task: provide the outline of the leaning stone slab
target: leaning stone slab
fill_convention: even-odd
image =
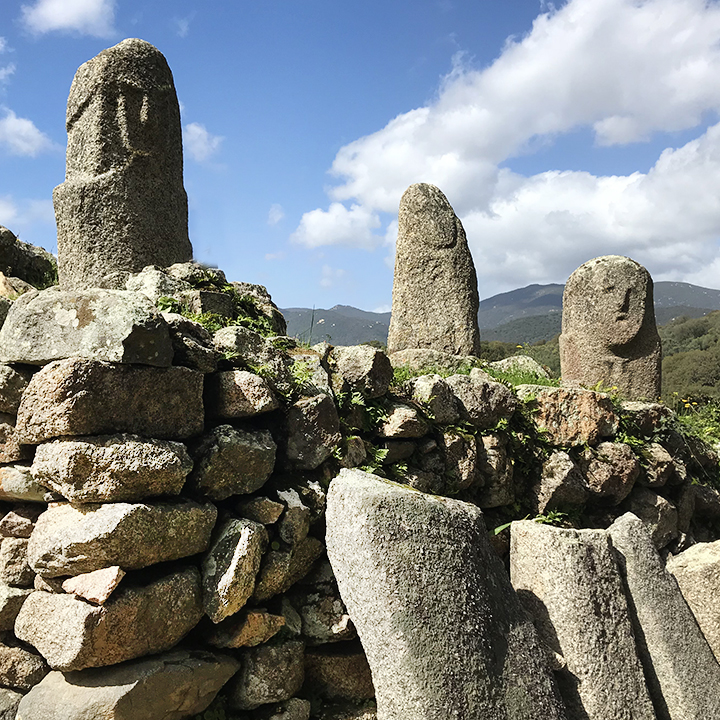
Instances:
[[[142,660],[125,663],[117,667],[92,669],[67,673],[53,671],[23,699],[17,715],[18,720],[80,720],[96,719],[109,720],[179,720],[203,712],[213,700],[218,691],[237,670],[239,665],[237,661],[229,657],[202,651],[176,651]]]
[[[515,389],[521,399],[531,403],[533,410],[533,421],[539,430],[545,432],[551,444],[560,446],[595,445],[603,438],[612,437],[617,433],[619,420],[610,398],[607,394],[581,389],[559,388],[537,385],[518,385]]]
[[[82,291],[63,291],[55,286],[41,292],[24,294],[14,302],[0,331],[0,361],[44,365],[54,360],[75,357],[124,363],[134,363],[165,367],[171,364],[173,352],[167,325],[150,300],[138,293],[97,289]]]
[[[181,367],[159,368],[132,366],[80,359],[68,359],[50,363],[34,375],[25,392],[18,413],[17,432],[22,442],[32,444],[62,436],[93,435],[128,433],[159,439],[183,439],[202,433],[204,421],[202,397],[203,374]]]
[[[216,508],[210,503],[202,505],[188,500],[174,503],[142,504],[114,503],[77,506],[61,503],[52,505],[39,518],[28,547],[29,564],[38,574],[48,577],[67,575],[78,575],[117,565],[126,570],[135,569],[196,554],[207,549],[217,514]]]
[[[43,656],[52,668],[66,671],[110,665],[170,649],[196,625],[202,616],[202,596],[200,575],[195,567],[166,575],[145,586],[127,586],[102,606],[90,604],[72,595],[35,591],[26,601],[15,622],[15,633],[18,638],[33,645]]]
[[[510,567],[512,583],[526,609],[535,622],[541,636],[550,650],[562,656],[566,666],[559,675],[560,688],[569,711],[569,716],[594,720],[655,720],[655,715],[636,649],[629,612],[618,567],[612,549],[612,545],[604,531],[563,529],[530,521],[512,523],[511,534]]]
[[[122,434],[57,440],[38,445],[32,467],[32,474],[37,481],[75,503],[116,502],[132,502],[159,495],[177,495],[184,484],[186,476],[192,468],[192,460],[184,445],[177,442],[158,440],[148,440],[133,435]]]
[[[263,553],[267,545],[268,536],[264,526],[250,520],[230,518],[221,525],[216,534],[216,538],[203,560],[202,567],[204,604],[205,612],[215,624],[241,610],[252,594]]]
[[[188,483],[191,488],[215,500],[221,500],[236,494],[249,494],[259,489],[270,476],[275,466],[276,445],[268,430],[247,431],[234,428],[229,425],[220,425],[209,432],[201,441],[195,451],[195,467],[188,479]]]
[[[187,200],[182,177],[182,148],[180,114],[171,71],[163,55],[149,43],[138,39],[128,39],[104,51],[80,67],[73,80],[68,100],[66,121],[68,136],[65,182],[56,188],[53,195],[58,231],[58,266],[60,283],[63,288],[96,287],[104,276],[119,270],[137,272],[149,265],[165,266],[189,260],[192,254],[187,225]]]
[[[720,716],[720,668],[690,609],[686,603],[673,577],[668,573],[647,529],[643,525],[642,521],[631,513],[627,513],[614,522],[607,531],[619,558],[633,614],[636,635],[651,691],[656,698],[662,697],[670,718],[698,720]]]
[[[342,470],[329,486],[327,514],[328,554],[341,594],[359,634],[372,671],[380,717],[426,720],[503,718],[547,720],[566,717],[535,629],[522,610],[501,562],[489,544],[481,511],[475,506],[447,498],[427,495],[357,470]]]
[[[676,580],[685,599],[697,621],[716,658],[720,663],[720,606],[717,601],[720,596],[720,540],[710,543],[698,543],[677,555],[668,559],[666,568]]]

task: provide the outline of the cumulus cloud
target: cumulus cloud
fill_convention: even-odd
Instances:
[[[270,208],[268,214],[267,223],[272,226],[278,224],[285,216],[284,210],[280,204],[274,203]]]
[[[195,14],[192,14],[188,16],[183,18],[174,18],[173,23],[176,33],[178,37],[183,38],[187,37],[189,32],[190,24]]]
[[[204,125],[197,123],[189,123],[184,126],[183,131],[183,140],[185,149],[194,160],[198,162],[204,162],[210,159],[219,149],[224,138],[220,136],[213,135],[206,129]]]
[[[27,28],[34,33],[41,34],[53,31],[70,32],[104,38],[112,37],[116,32],[114,27],[115,13],[115,0],[38,0],[33,5],[22,5],[22,21]]]
[[[18,117],[12,110],[4,109],[5,115],[0,120],[0,146],[4,146],[12,155],[22,155],[34,157],[43,152],[52,148],[53,144],[49,137],[40,131],[31,120]]]
[[[497,289],[505,277],[505,289],[524,283],[557,280],[594,254],[617,252],[650,259],[654,273],[687,274],[696,262],[709,263],[718,254],[717,239],[720,235],[720,207],[710,191],[717,184],[715,154],[718,150],[717,127],[683,148],[666,150],[649,173],[617,177],[596,177],[589,173],[555,171],[524,178],[501,167],[503,162],[553,142],[559,135],[584,127],[591,129],[598,147],[641,142],[658,133],[694,128],[720,109],[720,3],[703,0],[570,0],[557,8],[548,2],[525,36],[508,40],[499,57],[485,69],[469,67],[464,56],[458,54],[432,102],[399,115],[381,129],[341,148],[329,170],[338,182],[330,191],[331,207],[305,213],[293,238],[310,247],[335,243],[371,248],[393,239],[394,227],[377,236],[381,212],[395,215],[401,194],[412,182],[431,182],[441,187],[466,225],[480,275],[486,273]]]

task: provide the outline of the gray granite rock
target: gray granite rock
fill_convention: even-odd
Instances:
[[[554,451],[543,464],[542,474],[540,480],[532,489],[534,510],[539,514],[543,514],[548,510],[556,510],[570,506],[582,506],[590,497],[590,492],[585,478],[579,467],[565,451]]]
[[[209,376],[206,381],[205,390],[206,405],[209,415],[223,419],[231,419],[249,417],[274,410],[279,407],[279,403],[268,384],[265,380],[256,374],[241,370],[233,370],[218,372]]]
[[[25,460],[31,457],[30,449],[21,444],[23,440],[17,430],[16,423],[16,417],[8,414],[0,413],[0,463],[14,463],[18,461]]]
[[[44,487],[37,483],[32,476],[29,464],[17,464],[0,467],[0,501],[15,501],[31,503],[46,503],[58,498]]]
[[[330,355],[330,364],[341,380],[340,386],[344,381],[349,391],[361,393],[364,398],[369,399],[380,397],[386,393],[393,378],[393,369],[386,354],[376,348],[366,345],[340,346],[333,349]]]
[[[208,642],[215,647],[226,648],[252,647],[263,644],[272,638],[287,624],[284,616],[270,613],[261,608],[241,612],[221,622],[208,636]]]
[[[192,251],[187,229],[187,197],[183,187],[180,113],[171,72],[163,55],[149,43],[138,39],[127,39],[101,53],[81,66],[73,79],[68,100],[66,124],[68,135],[65,182],[56,188],[53,194],[58,231],[58,270],[61,287],[73,289],[96,286],[105,275],[117,271],[138,272],[148,265],[166,266],[191,259]]]
[[[158,440],[147,440],[137,436],[120,434],[57,440],[42,444],[37,447],[31,471],[36,481],[75,503],[118,502],[132,502],[159,495],[177,495],[183,487],[186,477],[192,468],[192,460],[184,445],[177,442]]]
[[[48,577],[82,574],[119,564],[125,570],[142,568],[156,563],[173,560],[203,552],[207,549],[217,514],[216,508],[209,503],[203,505],[189,501],[179,501],[173,503],[139,504],[119,503],[93,504],[78,506],[61,503],[53,505],[40,516],[28,546],[29,563],[38,574]]]
[[[48,252],[42,248],[18,240],[16,236],[6,228],[0,225],[0,270],[4,275],[17,277],[29,283],[37,288],[44,288],[55,282],[57,273],[57,264],[55,258]]]
[[[111,665],[146,655],[166,651],[179,642],[199,621],[203,614],[201,582],[197,569],[193,567],[185,570],[166,574],[146,585],[135,586],[129,585],[119,590],[102,606],[91,604],[73,595],[35,591],[26,600],[15,621],[15,633],[18,638],[33,645],[43,656],[52,668],[66,671]]]
[[[488,364],[488,368],[505,372],[516,372],[527,373],[542,378],[549,378],[550,376],[546,369],[531,357],[524,355],[515,355]]]
[[[53,287],[38,293],[27,293],[14,302],[0,331],[0,361],[44,365],[55,360],[74,357],[123,363],[133,363],[163,367],[171,365],[173,351],[167,325],[153,305],[145,296],[132,292],[97,289],[81,291],[65,291]]]
[[[392,401],[387,411],[387,419],[381,422],[376,433],[381,437],[396,439],[421,438],[430,431],[430,426],[417,409],[409,405]]]
[[[203,601],[205,612],[215,624],[239,611],[252,595],[262,556],[268,542],[268,535],[263,525],[250,520],[229,518],[223,522],[216,531],[214,541],[202,561]]]
[[[274,645],[264,645],[242,651],[242,668],[228,685],[227,694],[230,706],[237,709],[250,710],[265,704],[286,700],[294,696],[302,686],[304,678],[304,650],[303,643],[298,641],[290,641]]]
[[[587,449],[580,457],[580,466],[586,479],[588,488],[594,500],[612,505],[617,505],[629,495],[640,474],[641,466],[639,459],[628,445],[622,443],[602,442],[593,449]]]
[[[9,585],[19,587],[32,587],[35,574],[28,564],[28,558],[27,554],[28,540],[24,538],[4,537],[0,546],[0,580]]]
[[[425,348],[455,355],[479,355],[480,339],[477,317],[479,306],[476,272],[463,227],[444,194],[435,186],[423,183],[410,185],[400,200],[393,292],[393,305],[388,340],[388,351],[392,353],[410,348]]]
[[[491,548],[480,510],[475,506],[447,498],[427,495],[356,470],[342,470],[329,486],[327,516],[328,555],[344,601],[356,627],[370,664],[377,697],[379,718],[431,719],[488,717],[543,720],[566,717],[536,632],[521,608],[500,561]]]
[[[568,709],[568,717],[592,720],[655,720],[655,714],[636,649],[629,611],[620,574],[608,536],[601,530],[561,529],[531,521],[518,521],[511,525],[510,569],[513,586],[549,649],[562,656],[564,666],[557,677]]]
[[[219,690],[237,670],[238,662],[233,658],[202,651],[177,651],[141,660],[124,663],[116,667],[91,669],[66,673],[53,671],[23,699],[18,710],[17,720],[111,720],[180,720],[203,712],[210,704]]]
[[[214,372],[222,355],[214,348],[212,336],[201,324],[176,313],[163,312],[161,314],[168,326],[170,338],[173,350],[173,364],[189,368],[205,374]]]
[[[339,417],[335,403],[329,395],[320,394],[313,397],[299,399],[287,410],[287,456],[298,469],[314,469],[327,459],[341,440]]]
[[[31,588],[18,588],[10,586],[4,582],[0,582],[0,631],[5,631],[12,630],[14,626],[15,620],[23,604],[27,598],[33,591]]]
[[[509,388],[500,383],[471,377],[467,375],[453,375],[445,379],[456,399],[461,421],[468,422],[481,429],[486,429],[494,426],[501,418],[510,418],[517,406],[517,400]]]
[[[16,712],[23,695],[17,692],[4,688],[0,688],[0,720],[16,720]]]
[[[13,415],[17,414],[22,395],[30,379],[31,375],[27,370],[19,370],[9,365],[0,364],[0,413],[7,413]],[[0,338],[3,332],[0,329]]]
[[[563,298],[562,332],[560,342],[561,375],[565,384],[573,383],[593,387],[599,384],[606,388],[616,387],[627,400],[656,400],[660,397],[661,375],[661,345],[656,326],[653,299],[653,282],[647,270],[637,262],[623,256],[609,255],[590,260],[575,270],[566,283]]]
[[[512,503],[515,498],[515,490],[513,482],[514,474],[514,466],[512,458],[508,454],[506,437],[498,433],[490,433],[478,439],[478,473],[481,479],[474,495],[474,502],[484,509],[498,507]]]
[[[36,444],[59,436],[98,435],[116,433],[130,433],[158,439],[183,439],[202,433],[204,418],[202,396],[202,374],[182,367],[157,368],[125,365],[80,359],[68,359],[50,363],[34,375],[25,392],[18,412],[17,431],[22,442]]]
[[[306,682],[322,697],[328,699],[344,699],[358,701],[373,699],[375,695],[370,668],[362,648],[353,643],[347,648],[330,647],[326,646],[309,649],[305,656]]]
[[[262,487],[272,472],[275,464],[276,446],[269,432],[265,430],[256,430],[248,431],[236,429],[229,425],[220,425],[209,432],[201,441],[194,452],[195,466],[188,479],[188,487],[215,500],[221,500],[236,494],[249,494]]]
[[[668,543],[678,535],[678,511],[673,503],[652,490],[638,486],[632,492],[622,506],[623,510],[632,513],[640,519],[651,534],[653,541],[658,549],[665,547]]]
[[[459,413],[456,400],[451,389],[442,377],[437,374],[428,374],[409,380],[404,387],[404,391],[410,399],[422,406],[430,418],[439,424],[455,423],[459,418]]]
[[[675,581],[665,568],[664,563],[654,546],[650,535],[639,518],[628,512],[614,522],[607,531],[619,558],[630,604],[633,609],[633,620],[640,653],[646,668],[646,675],[654,697],[661,698],[669,717],[697,720],[720,716],[720,668],[707,642],[703,636]]]
[[[41,656],[18,646],[10,646],[0,643],[0,685],[6,688],[10,688],[24,693],[30,690],[45,677],[50,670]]]

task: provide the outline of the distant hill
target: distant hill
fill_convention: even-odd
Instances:
[[[496,295],[481,301],[478,315],[482,341],[498,341],[522,344],[549,340],[560,332],[564,286],[559,284],[533,285]],[[322,309],[290,308],[282,310],[288,324],[288,334],[314,343],[326,340],[336,345],[348,345],[371,341],[386,343],[391,313],[372,313],[349,306],[337,305],[328,310]],[[658,325],[665,325],[674,319],[684,317],[699,318],[711,311],[720,309],[720,290],[704,288],[687,283],[661,281],[655,283],[655,306]]]

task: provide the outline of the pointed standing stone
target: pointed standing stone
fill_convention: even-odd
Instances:
[[[105,50],[79,68],[73,81],[68,100],[66,125],[68,134],[65,182],[56,188],[53,195],[58,231],[58,269],[61,287],[71,289],[96,286],[105,275],[119,270],[138,272],[148,265],[166,266],[190,260],[192,253],[187,224],[187,197],[183,186],[181,122],[172,74],[164,57],[154,46],[140,39],[127,39]]]
[[[479,355],[480,341],[477,316],[479,308],[476,272],[463,227],[443,193],[433,185],[420,183],[409,186],[400,201],[392,309],[388,340],[388,353],[414,348],[430,349],[456,355]]]

